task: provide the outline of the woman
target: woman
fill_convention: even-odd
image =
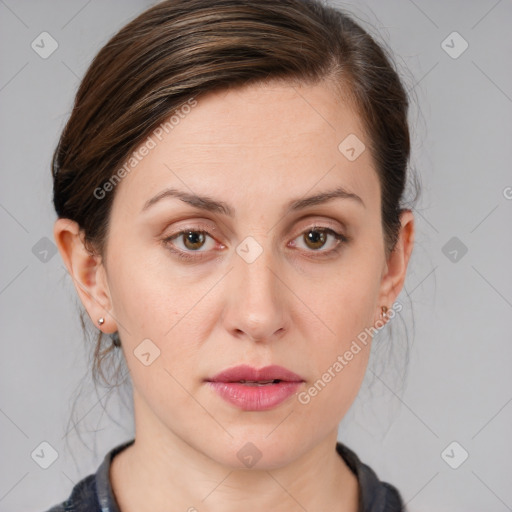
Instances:
[[[404,89],[385,52],[347,14],[310,0],[168,0],[151,7],[117,33],[95,57],[80,86],[71,115],[53,157],[55,240],[87,313],[99,330],[97,358],[106,333],[112,335],[112,350],[122,350],[132,380],[136,438],[111,449],[96,473],[78,482],[68,500],[50,510],[138,511],[327,510],[376,512],[405,510],[398,489],[383,481],[346,446],[337,440],[338,425],[355,399],[366,370],[373,336],[401,309],[397,299],[404,282],[414,240],[413,211],[402,207],[409,155],[408,102]]]

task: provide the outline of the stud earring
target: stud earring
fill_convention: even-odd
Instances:
[[[381,309],[381,318],[385,319],[387,320],[389,316],[387,312],[388,310],[387,306],[382,306]]]
[[[102,317],[98,319],[98,323],[100,326],[104,324],[105,320],[103,317]]]

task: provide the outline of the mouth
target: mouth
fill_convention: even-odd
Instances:
[[[239,365],[220,372],[213,377],[206,380],[210,382],[239,383],[250,385],[269,385],[281,382],[305,382],[302,377],[287,369],[281,366],[274,365],[265,367],[259,369],[246,365]]]
[[[284,381],[282,381],[278,379],[273,379],[275,380],[265,381],[248,381],[244,380],[236,381],[229,381],[231,382],[229,383],[236,382],[250,386],[264,386],[272,384],[276,384]]]
[[[295,394],[300,386],[305,382],[303,378],[287,369],[280,366],[273,365],[258,369],[245,365],[241,365],[223,371],[204,382],[222,398],[230,404],[240,409],[248,411],[262,411],[271,409],[276,407],[288,399],[291,395]]]

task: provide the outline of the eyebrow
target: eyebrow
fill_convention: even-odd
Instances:
[[[174,188],[167,188],[156,195],[147,201],[142,208],[141,213],[145,211],[158,202],[165,198],[176,198],[196,208],[215,213],[219,213],[227,216],[234,217],[235,213],[235,209],[231,207],[226,203],[208,196],[202,196],[185,192]],[[337,198],[354,200],[357,203],[365,207],[363,200],[356,194],[349,191],[342,187],[320,193],[315,195],[290,201],[286,206],[286,213],[300,210],[327,202]]]

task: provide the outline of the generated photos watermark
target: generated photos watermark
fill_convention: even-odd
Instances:
[[[352,342],[350,348],[341,355],[338,355],[335,361],[331,364],[317,381],[306,390],[297,394],[298,402],[304,405],[310,403],[311,399],[319,394],[354,358],[362,349],[361,345],[366,346],[369,339],[371,339],[386,325],[387,321],[380,319],[375,322],[375,325],[369,328],[367,327],[361,332],[357,336]],[[387,317],[389,321],[393,319],[396,314],[400,312],[403,308],[402,304],[397,300],[387,312]]]

